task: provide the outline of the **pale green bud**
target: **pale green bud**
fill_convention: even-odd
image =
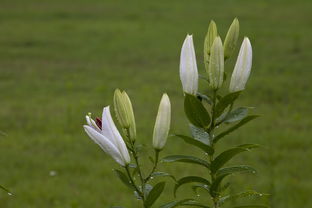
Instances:
[[[214,41],[211,48],[211,52],[209,61],[209,65],[207,73],[208,73],[209,84],[211,88],[215,89],[219,89],[222,85],[223,84],[224,70],[224,54],[222,42],[220,37],[218,36]]]
[[[211,46],[212,46],[214,40],[218,35],[216,23],[212,20],[209,25],[207,34],[206,35],[204,43],[204,61],[206,69],[208,68],[209,62],[209,58],[211,50]]]
[[[239,22],[237,18],[235,18],[232,23],[227,33],[224,43],[224,55],[225,59],[229,58],[233,52],[237,44],[238,39],[239,35]]]
[[[171,117],[171,106],[169,98],[167,94],[163,94],[159,107],[154,128],[153,137],[153,145],[154,149],[158,150],[162,150],[164,147],[166,143],[170,127]]]
[[[122,94],[124,99],[126,111],[128,116],[127,116],[129,119],[130,126],[129,130],[130,136],[131,139],[135,139],[136,137],[136,126],[135,119],[133,111],[133,109],[131,101],[129,97],[125,91],[123,91]]]
[[[132,105],[130,100],[126,92],[124,91],[122,92],[118,89],[116,89],[114,95],[114,108],[116,115],[117,119],[121,126],[122,127],[129,130],[129,135],[131,139],[135,139],[136,135],[136,128],[134,115]]]

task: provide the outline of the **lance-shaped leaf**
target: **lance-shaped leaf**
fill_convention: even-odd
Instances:
[[[216,118],[220,116],[228,106],[229,106],[237,99],[241,92],[242,91],[236,91],[238,92],[230,93],[221,98],[219,102],[217,103],[214,114]]]
[[[259,145],[253,144],[245,144],[234,148],[229,149],[223,152],[216,157],[211,164],[211,170],[213,173],[217,172],[220,168],[232,158],[236,155],[242,152],[249,151],[250,149],[259,147]]]
[[[215,143],[225,136],[242,126],[252,120],[260,116],[258,115],[250,115],[252,116],[248,116],[242,120],[238,123],[232,126],[226,130],[215,137],[213,141]]]
[[[193,138],[200,141],[205,144],[210,145],[210,138],[209,134],[205,131],[205,129],[198,127],[195,126],[191,124],[189,125],[190,127],[191,133]]]
[[[248,108],[246,107],[240,107],[236,109],[227,114],[227,115],[223,120],[224,123],[231,123],[242,120],[243,119],[246,117],[247,117],[248,113]]]
[[[185,202],[181,205],[187,205],[193,207],[209,208],[211,207],[207,206],[195,201],[188,201],[190,202]]]
[[[131,189],[135,190],[133,185],[131,184],[129,179],[128,176],[125,175],[122,171],[115,169],[114,171],[116,175],[121,181],[123,183],[128,187]]]
[[[184,205],[184,203],[195,201],[192,199],[185,199],[181,200],[178,200],[167,203],[159,207],[162,208],[171,208],[178,207],[180,205]]]
[[[213,154],[214,150],[212,147],[198,140],[196,140],[190,137],[183,135],[173,135],[179,138],[183,139],[183,141],[187,143],[197,147],[201,149],[205,152],[209,154],[209,155]]]
[[[176,180],[176,178],[172,175],[168,173],[164,172],[155,172],[151,174],[151,177],[155,177],[153,178],[158,177],[169,177],[172,178],[175,182]]]
[[[184,105],[184,109],[187,117],[190,122],[197,127],[206,128],[209,126],[211,119],[209,114],[199,99],[194,96],[190,94],[185,93]]]
[[[219,199],[219,203],[220,205],[228,201],[235,200],[235,199],[244,198],[248,197],[248,198],[252,197],[257,198],[259,197],[268,196],[268,194],[259,193],[253,190],[247,190],[249,191],[245,191],[240,193],[229,195],[222,197]]]
[[[6,192],[10,195],[12,195],[12,193],[6,188],[1,185],[0,184],[0,189],[4,190]]]
[[[207,102],[208,104],[212,105],[212,99],[206,95],[202,94],[197,92],[197,98],[198,98],[202,101],[203,100]]]
[[[144,206],[148,208],[152,206],[159,197],[163,191],[165,186],[165,182],[159,182],[159,183],[155,185],[149,193],[144,203]]]
[[[225,175],[218,176],[211,185],[210,190],[211,195],[214,197],[218,196],[220,189],[221,181],[222,183],[223,179],[229,174],[225,174]]]
[[[217,172],[217,176],[226,175],[228,175],[238,173],[256,173],[256,170],[253,168],[249,166],[243,165],[239,165],[241,166],[236,166],[223,168],[218,170]]]
[[[204,184],[195,184],[197,185],[193,185],[192,188],[196,195],[197,193],[197,189],[201,188],[202,189],[203,189],[209,193],[210,193],[210,187],[208,185]]]
[[[263,205],[243,205],[241,206],[236,206],[232,208],[269,208],[269,206]]]
[[[210,164],[204,160],[201,159],[193,156],[179,155],[170,155],[172,156],[168,156],[162,159],[163,162],[178,162],[189,163],[201,165],[209,169],[210,169]]]
[[[206,179],[198,176],[186,176],[188,177],[184,177],[178,180],[174,188],[174,196],[176,196],[176,191],[177,193],[178,188],[185,184],[190,183],[198,182],[199,183],[204,184],[208,186],[210,186],[210,182]]]

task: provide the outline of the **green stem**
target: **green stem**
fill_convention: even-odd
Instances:
[[[136,190],[142,199],[143,205],[144,208],[145,208],[145,195],[144,193],[145,183],[142,172],[141,167],[140,165],[137,151],[135,147],[135,141],[131,139],[130,134],[129,128],[127,128],[126,131],[127,136],[128,140],[129,144],[130,142],[131,147],[130,149],[136,164],[139,176],[141,183],[141,187],[142,191],[141,191],[137,188]],[[131,173],[129,177],[131,178]],[[133,184],[136,186],[134,183]]]
[[[152,175],[155,171],[157,167],[159,159],[159,153],[160,151],[155,149],[155,162],[153,167],[149,175],[145,178],[145,182],[147,183],[151,178]]]
[[[213,152],[210,156],[209,159],[210,165],[214,160],[214,156],[215,148],[213,140],[214,140],[214,131],[216,126],[215,121],[215,112],[217,97],[217,90],[214,90],[213,92],[213,96],[211,112],[212,118],[211,124],[208,130],[207,131],[209,135],[210,135],[212,139],[211,144],[210,144],[213,150]],[[210,194],[212,198],[213,204],[213,208],[218,208],[218,196],[212,196],[211,192]],[[213,184],[214,183],[216,179],[216,174],[211,171],[210,170],[211,184]]]
[[[129,169],[129,165],[128,165],[124,167],[126,168],[125,169],[130,181],[132,185],[135,189],[138,194],[142,197],[141,195],[143,194],[141,192],[135,183],[132,177]]]

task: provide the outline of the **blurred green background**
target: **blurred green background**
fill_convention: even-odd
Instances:
[[[116,178],[112,170],[119,166],[102,152],[85,134],[82,128],[87,111],[100,116],[103,106],[112,104],[113,90],[117,88],[126,89],[134,104],[140,142],[146,144],[145,154],[151,153],[151,137],[158,104],[163,92],[167,92],[172,100],[173,112],[172,132],[187,134],[187,123],[183,111],[183,96],[178,74],[180,48],[187,33],[193,34],[199,70],[203,75],[203,40],[210,20],[215,19],[222,39],[234,17],[239,17],[241,28],[240,43],[244,35],[250,37],[254,51],[254,59],[251,77],[247,85],[247,89],[239,101],[242,106],[256,106],[254,112],[263,116],[240,129],[221,142],[220,149],[240,143],[259,143],[265,147],[238,157],[232,162],[253,165],[259,172],[256,176],[240,175],[231,177],[233,184],[231,191],[235,192],[245,188],[272,194],[270,199],[263,201],[275,208],[312,208],[311,150],[312,94],[311,86],[312,28],[312,2],[308,0],[228,0],[220,1],[206,0],[138,1],[94,0],[85,1],[81,0],[0,0],[0,87],[1,91],[0,108],[0,129],[8,135],[0,138],[0,183],[12,191],[15,196],[9,196],[0,190],[0,208],[7,208],[80,208],[85,207],[100,208],[121,205],[127,207],[140,207],[131,192]],[[181,177],[187,174],[198,175],[207,174],[201,168],[180,164],[172,165],[162,164],[159,168]],[[196,155],[202,155],[197,149],[190,148],[179,140],[170,137],[163,155],[182,153]],[[159,199],[158,204],[172,200],[172,182],[168,179],[166,193]],[[186,186],[179,191],[178,197],[182,198],[191,189]],[[227,71],[231,72],[235,58],[226,64]],[[207,87],[201,82],[201,89]]]

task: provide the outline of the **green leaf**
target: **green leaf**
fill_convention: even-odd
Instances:
[[[187,117],[190,122],[194,125],[198,127],[207,128],[209,125],[211,120],[209,114],[199,99],[192,95],[185,93],[184,105],[184,109]]]
[[[198,202],[194,201],[189,201],[191,202],[185,202],[181,205],[186,205],[194,207],[211,208],[209,206],[203,205]]]
[[[155,172],[151,174],[151,177],[169,177],[173,179],[175,182],[176,180],[176,178],[172,175],[168,173],[164,172]]]
[[[197,193],[197,189],[201,188],[208,192],[209,194],[210,192],[210,187],[208,185],[204,184],[195,184],[197,185],[193,185],[192,188],[196,195]]]
[[[207,179],[197,176],[186,176],[188,177],[184,177],[178,180],[174,188],[174,196],[176,196],[176,193],[179,187],[185,184],[190,183],[196,182],[204,184],[208,186],[210,186],[211,185],[209,181]]]
[[[222,181],[228,174],[223,175],[219,176],[218,176],[211,185],[210,190],[211,195],[214,197],[216,197],[219,193],[220,189],[220,185]]]
[[[249,166],[243,165],[239,165],[241,166],[236,166],[223,168],[217,171],[217,176],[223,175],[227,175],[237,173],[246,173],[244,172],[251,173],[256,173],[256,170],[253,168]]]
[[[237,91],[239,92],[230,93],[220,99],[221,100],[217,103],[214,114],[216,118],[220,116],[229,105],[233,104],[236,99],[237,99],[241,92],[242,91]]]
[[[115,169],[114,171],[116,175],[121,181],[122,182],[128,187],[133,190],[135,190],[128,177],[129,176],[127,176],[122,172],[119,170]]]
[[[190,127],[191,133],[194,139],[199,141],[207,145],[210,145],[210,139],[209,135],[205,130],[205,129],[197,127],[191,124],[189,125]]]
[[[203,94],[199,93],[197,93],[197,98],[199,98],[201,102],[202,100],[206,101],[208,104],[212,105],[212,101],[211,98]]]
[[[249,151],[250,149],[259,147],[259,145],[253,144],[245,144],[234,148],[229,149],[223,152],[216,157],[211,164],[211,170],[214,174],[218,170],[227,162],[233,157],[238,154],[245,151]]]
[[[192,145],[197,147],[201,149],[205,152],[209,154],[209,155],[213,154],[214,150],[212,147],[198,140],[196,140],[190,137],[182,135],[173,135],[184,140],[184,142],[185,142]]]
[[[243,119],[246,117],[247,117],[248,113],[248,108],[246,107],[240,107],[236,109],[231,112],[224,118],[223,122],[226,123],[231,123],[242,120]]]
[[[144,189],[144,194],[145,196],[149,195],[150,192],[153,188],[153,186],[149,184],[145,184]]]
[[[223,137],[237,129],[250,121],[260,116],[256,115],[250,115],[252,116],[248,116],[243,119],[238,123],[234,125],[225,131],[216,136],[213,141],[215,143],[221,139]]]
[[[11,195],[13,194],[7,189],[1,185],[0,184],[0,189],[1,189]]]
[[[262,205],[243,205],[241,206],[236,206],[232,208],[267,208],[270,206]]]
[[[154,204],[154,203],[159,197],[163,191],[165,186],[165,182],[159,182],[159,183],[155,185],[151,191],[149,193],[144,203],[145,207],[149,208],[150,207]]]
[[[239,172],[241,173],[243,172],[247,172],[256,173],[256,170],[253,168],[249,166],[245,166],[241,165],[243,166],[236,166],[219,169],[216,174],[216,179],[212,185],[211,186],[210,191],[213,195],[217,196],[216,195],[226,189],[228,187],[220,187],[221,185],[221,183],[225,177]]]
[[[165,204],[159,207],[162,208],[172,208],[176,207],[180,205],[184,205],[182,204],[188,202],[193,201],[193,199],[182,199],[184,200],[179,200],[170,202]]]
[[[258,198],[259,197],[268,196],[268,194],[259,193],[255,191],[251,190],[247,191],[245,191],[237,194],[229,195],[222,197],[219,199],[219,203],[222,204],[228,201],[237,199],[241,198],[252,197]]]
[[[210,164],[204,160],[201,159],[193,156],[179,155],[170,155],[172,156],[168,156],[162,159],[163,162],[178,162],[189,163],[198,164],[203,166],[209,169],[210,169]]]

